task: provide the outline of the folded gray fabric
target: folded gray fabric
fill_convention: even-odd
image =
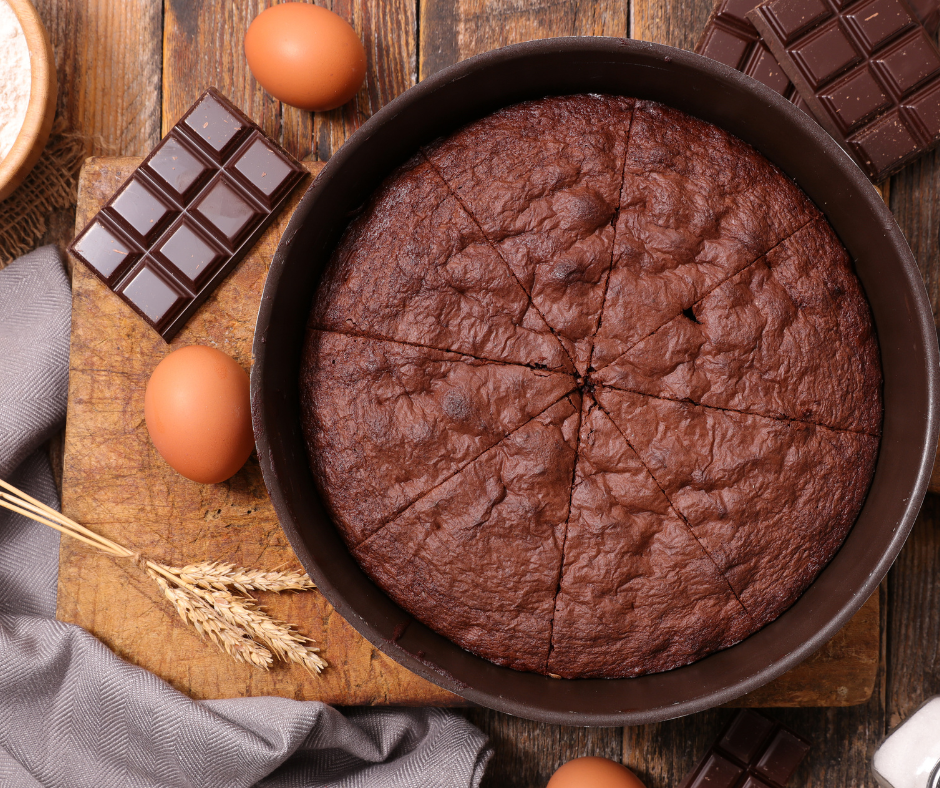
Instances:
[[[0,272],[0,478],[5,478],[31,453],[61,427],[66,413],[71,305],[70,286],[56,247],[45,247],[18,259]]]
[[[342,713],[323,704],[269,697],[248,699],[195,702],[150,673],[122,661],[83,629],[54,620],[59,538],[53,530],[1,509],[0,513],[0,786],[15,788],[166,786],[296,788],[311,786],[447,787],[478,786],[491,752],[482,733],[454,713],[436,709],[352,709]],[[48,460],[39,445],[60,426],[65,414],[71,294],[57,250],[48,246],[17,261],[0,272],[0,476],[52,507],[59,506]]]

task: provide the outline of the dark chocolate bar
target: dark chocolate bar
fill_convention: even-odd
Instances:
[[[210,87],[163,139],[77,237],[68,249],[150,324],[168,342],[243,257],[274,218],[286,198],[305,173],[303,167],[215,89]]]
[[[721,62],[754,78],[777,92],[805,111],[809,111],[805,102],[766,44],[762,41],[757,30],[746,18],[747,13],[757,7],[762,0],[718,0],[711,14],[694,52]],[[916,14],[931,34],[935,32],[940,24],[940,0],[912,0],[911,4]]]
[[[810,744],[794,732],[754,711],[745,709],[737,713],[723,733],[681,783],[680,788],[784,788],[810,748]]]
[[[814,117],[862,166],[873,180],[882,180],[940,142],[940,51],[905,0],[768,0],[746,14],[808,105]]]
[[[756,29],[746,18],[746,14],[758,5],[761,0],[718,0],[694,52],[723,63],[754,78],[795,103],[802,103],[799,94],[766,45],[762,42]]]

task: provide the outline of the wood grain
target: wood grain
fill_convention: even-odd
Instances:
[[[632,17],[631,38],[665,44],[683,49],[692,50],[700,37],[714,4],[713,0],[631,0]]]
[[[881,592],[876,592],[838,634],[814,655],[798,666],[770,683],[727,705],[734,707],[751,707],[854,706],[868,702],[876,686],[882,646],[880,637],[882,613]]]
[[[465,716],[489,736],[496,751],[483,780],[483,788],[543,788],[555,770],[574,757],[598,756],[620,761],[622,757],[623,728],[585,728],[542,724],[513,717],[486,709],[474,709],[463,712]]]
[[[917,706],[929,697],[940,692],[940,564],[940,497],[928,496],[908,541],[889,577],[890,603],[887,633],[890,651],[887,691],[887,725],[892,728],[911,714]]]
[[[73,319],[63,485],[63,511],[78,522],[162,562],[179,565],[201,560],[218,560],[261,569],[299,565],[278,525],[255,457],[230,481],[217,486],[192,483],[171,470],[153,449],[143,420],[143,395],[151,371],[174,347],[202,343],[222,349],[249,369],[254,322],[269,262],[290,214],[304,190],[301,186],[279,218],[169,346],[80,264],[75,268],[73,284]],[[443,704],[459,700],[390,661],[354,631],[317,592],[260,596],[275,617],[295,623],[320,646],[332,667],[317,679],[298,667],[279,667],[268,673],[232,662],[177,619],[153,582],[129,564],[92,551],[74,540],[61,540],[57,615],[61,620],[82,625],[127,660],[149,669],[195,699],[269,695],[352,704]],[[81,181],[77,222],[82,227],[141,160],[137,159],[97,159],[86,164]]]
[[[280,103],[268,95],[252,77],[243,52],[243,39],[251,20],[267,6],[266,0],[242,0],[236,3],[220,0],[193,2],[189,0],[166,0],[166,11],[163,32],[163,54],[162,134],[169,130],[208,86],[215,86],[275,139],[282,139],[282,109]],[[300,159],[309,151],[309,145],[289,151]]]
[[[160,138],[161,41],[163,18],[162,4],[153,0],[33,0],[49,34],[55,54],[59,86],[57,111],[71,129],[85,138],[89,154],[145,155]]]
[[[924,279],[929,299],[936,319],[940,314],[940,244],[937,229],[940,224],[940,201],[936,197],[940,192],[940,152],[935,151],[914,162],[891,179],[890,206],[913,252]]]
[[[349,21],[362,39],[367,53],[367,79],[355,99],[338,109],[324,113],[311,113],[284,105],[265,92],[252,76],[243,53],[243,38],[253,18],[271,4],[270,0],[248,0],[237,4],[228,0],[168,0],[163,45],[163,129],[165,133],[209,84],[217,87],[297,157],[325,161],[371,115],[415,82],[415,4],[406,0],[334,0],[320,3]]]
[[[426,0],[420,4],[420,22],[419,73],[422,80],[445,67],[477,54],[506,45],[542,38],[577,35],[627,36],[629,24],[629,4],[623,0],[508,0],[501,2],[490,0]]]
[[[911,248],[922,274],[936,321],[940,314],[940,239],[936,228],[940,225],[940,202],[933,195],[940,194],[940,153],[934,151],[913,163],[891,179],[891,188],[889,204]],[[940,493],[940,446],[928,486],[929,492]],[[932,195],[931,199],[924,199],[924,195]]]
[[[928,492],[933,493],[940,493],[940,446],[938,446],[933,468],[931,473],[931,477],[928,483]]]
[[[353,101],[335,110],[313,114],[313,154],[318,161],[326,161],[362,123],[397,96],[417,82],[416,59],[417,39],[416,3],[412,0],[332,0],[318,3],[328,7],[350,22],[361,38],[367,55],[366,81]]]

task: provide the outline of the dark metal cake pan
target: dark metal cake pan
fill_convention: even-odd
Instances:
[[[330,160],[302,200],[281,241],[267,279],[257,322],[251,383],[253,424],[264,477],[282,526],[298,556],[327,599],[370,642],[410,670],[471,701],[511,714],[548,722],[581,725],[634,725],[672,718],[727,702],[770,681],[814,653],[850,619],[877,587],[900,550],[919,510],[933,463],[938,433],[938,350],[932,315],[918,268],[896,222],[861,170],[813,120],[764,86],[734,70],[694,54],[655,44],[611,38],[558,38],[527,43],[487,53],[454,66],[412,88],[376,114]],[[308,464],[300,424],[298,377],[305,324],[320,275],[349,218],[388,173],[425,143],[506,105],[547,95],[585,92],[622,94],[662,102],[724,128],[754,146],[795,180],[825,214],[851,254],[873,310],[883,363],[885,416],[882,442],[873,482],[859,518],[839,552],[795,604],[778,619],[736,646],[676,670],[632,679],[559,680],[500,667],[468,653],[412,619],[371,582],[351,557],[323,506]]]

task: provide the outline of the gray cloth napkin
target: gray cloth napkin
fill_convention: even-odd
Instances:
[[[83,629],[54,620],[59,534],[15,514],[0,509],[0,710],[0,785],[5,788],[133,786],[298,788],[309,786],[447,787],[478,786],[491,752],[482,733],[454,713],[437,709],[353,709],[342,713],[321,703],[269,698],[195,702],[150,673],[122,661]],[[0,477],[56,509],[59,503],[48,460],[40,446],[61,424],[65,415],[71,298],[61,259],[55,247],[46,247],[21,258],[0,272]]]

